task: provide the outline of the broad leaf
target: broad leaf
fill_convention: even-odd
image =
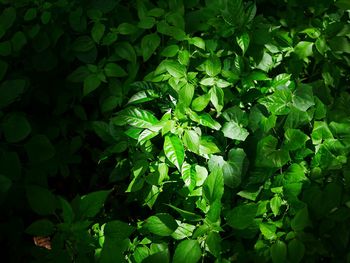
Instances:
[[[197,263],[200,259],[202,254],[200,246],[197,240],[185,240],[180,243],[176,247],[173,259],[173,263]]]
[[[170,236],[177,229],[178,225],[174,219],[170,214],[162,213],[161,214],[157,214],[146,219],[142,227],[152,233],[161,236]]]

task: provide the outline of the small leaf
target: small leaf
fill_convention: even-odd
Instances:
[[[177,229],[178,225],[177,223],[171,215],[166,213],[161,213],[150,217],[145,220],[143,225],[142,227],[150,232],[159,236],[170,236]]]
[[[219,113],[220,113],[224,106],[224,93],[222,89],[214,86],[209,91],[211,103],[212,103],[218,114]]]
[[[186,187],[188,187],[189,191],[192,192],[196,185],[196,172],[195,165],[191,165],[185,162],[184,162],[182,166],[181,172],[183,181],[184,181]]]
[[[160,44],[160,37],[155,33],[151,34],[149,34],[143,37],[141,41],[141,45],[143,60],[144,62],[148,60],[152,55],[158,47]]]
[[[163,148],[166,156],[172,164],[173,164],[180,170],[185,158],[184,148],[182,142],[176,135],[172,134],[165,136],[164,146]]]
[[[194,93],[194,86],[192,84],[188,83],[187,83],[180,89],[179,94],[179,101],[181,104],[182,102],[184,106],[189,106],[191,104]]]
[[[197,263],[200,259],[202,254],[200,246],[197,240],[185,240],[180,243],[176,247],[173,259],[173,263]]]
[[[285,142],[284,140],[285,147],[286,149],[291,150],[296,150],[301,148],[304,147],[305,144],[310,138],[300,130],[296,129],[287,129],[284,136],[285,136]]]

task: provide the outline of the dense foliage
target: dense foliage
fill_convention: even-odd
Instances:
[[[350,53],[350,2],[346,0],[258,0],[254,1],[234,0],[160,0],[156,1],[80,0],[0,0],[0,238],[3,258],[9,258],[9,262],[162,262],[187,263],[204,262],[350,262],[350,95],[349,91]],[[32,236],[51,236],[52,250],[34,247]]]

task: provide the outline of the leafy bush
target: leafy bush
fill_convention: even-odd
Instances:
[[[349,262],[350,184],[350,96],[349,92],[350,38],[350,3],[346,0],[300,1],[187,0],[129,1],[99,0],[70,1],[66,0],[28,1],[0,0],[0,167],[1,245],[11,262],[194,262]],[[51,236],[52,250],[33,246],[32,236]]]

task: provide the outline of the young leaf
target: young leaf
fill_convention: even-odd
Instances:
[[[296,239],[292,239],[288,244],[288,250],[289,258],[290,262],[294,263],[298,263],[302,261],[303,258],[305,253],[305,248],[304,244],[300,241]]]
[[[172,164],[173,164],[180,170],[185,158],[184,148],[182,142],[176,135],[172,134],[165,136],[164,146],[163,148],[166,156]]]

